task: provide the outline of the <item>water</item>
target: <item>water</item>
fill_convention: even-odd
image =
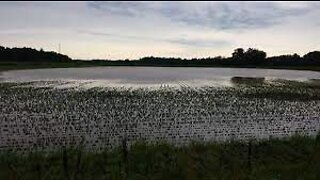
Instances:
[[[64,68],[42,69],[23,70],[5,71],[0,75],[0,79],[7,81],[23,82],[46,81],[58,81],[57,86],[66,87],[74,86],[95,87],[111,86],[138,87],[149,87],[172,86],[187,86],[191,87],[196,86],[228,86],[232,85],[231,80],[232,77],[262,77],[267,79],[278,79],[302,81],[310,79],[320,79],[320,73],[311,71],[285,70],[263,69],[235,68],[198,68],[184,67],[88,67],[86,68]],[[68,83],[62,83],[60,82],[70,82]]]
[[[295,89],[294,86],[282,87],[274,86],[238,86],[241,88],[218,88],[214,87],[188,88],[149,91],[140,89],[136,90],[116,88],[106,88],[89,91],[76,91],[72,89],[62,90],[55,88],[25,88],[28,84],[63,88],[74,87],[107,87],[111,86],[140,87],[183,86],[193,87],[206,86],[228,86],[236,82],[263,82],[267,79],[278,79],[302,81],[310,79],[320,79],[320,73],[309,71],[254,69],[226,68],[145,67],[144,67],[98,67],[94,68],[67,68],[7,71],[2,73],[0,77],[3,81],[26,82],[36,82],[21,84],[14,86],[4,84],[0,88],[0,149],[13,149],[30,151],[52,149],[68,146],[83,146],[89,150],[96,150],[113,147],[120,146],[125,136],[129,145],[139,140],[150,142],[166,141],[175,145],[186,144],[196,141],[203,142],[233,140],[266,139],[273,137],[284,137],[300,134],[313,136],[319,133],[320,125],[320,113],[319,88],[309,87]],[[306,96],[307,101],[299,99]],[[269,95],[275,93],[276,98]]]

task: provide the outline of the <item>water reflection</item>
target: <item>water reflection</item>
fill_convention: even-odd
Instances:
[[[306,81],[310,79],[320,79],[320,73],[312,71],[282,70],[266,69],[231,68],[207,68],[167,67],[91,67],[89,68],[65,68],[43,69],[5,71],[0,76],[4,81],[23,82],[57,81],[62,82],[69,82],[63,86],[102,87],[108,86],[123,87],[156,87],[171,86],[175,87],[186,86],[190,87],[209,86],[231,86],[243,84],[260,84],[267,83],[271,80],[280,79],[298,81]]]
[[[266,83],[266,78],[262,77],[243,77],[235,76],[230,79],[231,83],[235,85],[261,85]]]

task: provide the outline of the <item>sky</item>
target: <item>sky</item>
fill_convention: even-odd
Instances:
[[[67,2],[9,2],[1,1],[0,6],[0,45],[7,47],[30,47],[38,49],[42,48],[48,51],[59,51],[59,44],[61,44],[61,53],[65,54],[74,59],[135,59],[146,56],[175,57],[189,58],[198,57],[230,56],[234,49],[241,47],[245,49],[251,47],[266,51],[269,56],[297,53],[303,55],[311,51],[320,50],[320,2],[262,2],[226,2],[190,2],[164,2],[113,1]]]

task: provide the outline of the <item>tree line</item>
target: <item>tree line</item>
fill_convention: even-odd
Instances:
[[[25,48],[15,48],[17,47],[12,48],[8,48],[1,46],[0,47],[0,62],[34,62],[38,63],[47,62],[67,62],[72,60],[68,56],[51,51],[50,52],[46,51],[43,51],[43,49],[38,50],[24,47]]]
[[[218,56],[216,57],[198,58],[187,59],[175,58],[147,57],[141,58],[140,61],[145,63],[158,64],[170,64],[177,65],[181,64],[194,65],[192,64],[199,65],[220,65],[241,66],[251,65],[254,66],[293,66],[316,65],[320,65],[320,51],[316,51],[310,52],[302,56],[295,54],[282,55],[278,56],[267,57],[267,53],[261,50],[250,48],[246,50],[242,48],[236,48],[230,57],[224,57]]]
[[[230,57],[215,56],[215,57],[185,59],[173,57],[156,57],[152,56],[148,57],[144,57],[136,60],[110,60],[104,59],[87,61],[81,60],[73,60],[68,56],[51,51],[50,52],[28,48],[7,48],[0,46],[0,62],[44,62],[44,63],[48,62],[52,63],[59,62],[67,62],[91,64],[102,65],[134,65],[167,66],[301,66],[320,65],[320,51],[313,51],[301,56],[297,54],[292,54],[268,57],[266,52],[258,49],[250,48],[246,50],[242,48],[236,48]]]

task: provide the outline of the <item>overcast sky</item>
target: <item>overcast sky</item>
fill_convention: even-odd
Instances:
[[[267,52],[268,56],[295,53],[302,55],[310,51],[320,50],[320,2],[314,2],[118,2],[94,2],[0,2],[0,45],[10,47],[31,47],[39,49],[58,51],[59,42],[61,45],[61,52],[73,58],[89,59],[100,58],[116,59],[121,58],[137,58],[145,56],[173,56],[186,57],[229,56],[235,48],[240,47],[246,48],[251,47],[262,49]]]

